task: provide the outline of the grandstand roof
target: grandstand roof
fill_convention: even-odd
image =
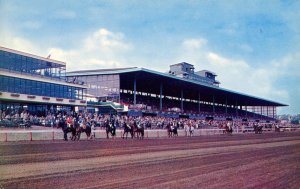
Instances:
[[[136,79],[136,87],[137,91],[154,94],[160,94],[160,84],[164,85],[163,86],[163,95],[167,96],[171,96],[181,98],[181,90],[183,90],[183,95],[185,99],[194,99],[198,100],[200,94],[201,101],[213,102],[213,98],[215,103],[220,104],[225,104],[227,100],[227,105],[250,106],[286,106],[288,105],[273,101],[245,94],[222,88],[211,85],[199,83],[195,81],[182,78],[166,73],[159,72],[143,68],[132,67],[130,68],[102,69],[96,70],[76,71],[67,73],[67,76],[78,76],[97,75],[101,75],[120,74],[120,89],[134,90],[133,87],[134,80]]]

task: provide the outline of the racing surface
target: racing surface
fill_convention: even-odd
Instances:
[[[287,133],[240,134],[230,136],[226,135],[149,139],[140,140],[134,139],[99,139],[87,141],[60,141],[4,142],[0,143],[0,188],[123,188],[244,188],[300,188],[300,132],[289,132]]]

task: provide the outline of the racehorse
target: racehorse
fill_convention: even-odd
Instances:
[[[261,125],[256,124],[253,126],[255,134],[262,134],[262,132],[263,126]]]
[[[189,133],[190,137],[194,135],[194,127],[195,126],[191,125],[189,127]]]
[[[108,140],[109,138],[109,132],[113,138],[114,137],[116,136],[116,128],[114,124],[114,120],[109,121],[108,118],[105,122],[106,131],[107,137]]]
[[[223,134],[227,134],[231,135],[233,132],[232,125],[233,124],[229,122],[224,126],[225,125],[221,126],[226,130],[223,130]]]
[[[128,136],[128,132],[129,133],[131,134],[131,138],[133,138],[134,137],[133,128],[124,121],[123,125],[122,125],[124,128],[124,132],[122,136],[123,140],[124,138],[125,133],[126,135],[126,140]]]
[[[226,130],[223,130],[223,133],[226,134],[226,133],[231,135],[233,131],[232,127],[227,125],[223,128]]]
[[[166,127],[168,132],[168,135],[169,137],[178,136],[177,126],[175,125],[171,125],[171,123],[168,123]]]
[[[135,121],[134,121],[132,126],[133,128],[133,132],[135,136],[135,132],[137,134],[137,138],[139,139],[143,139],[144,137],[144,127],[142,123],[138,123]]]
[[[66,141],[68,140],[67,135],[67,133],[71,132],[72,133],[71,140],[76,140],[77,136],[76,131],[76,127],[75,129],[74,123],[72,119],[73,118],[68,118],[68,120],[63,119],[65,118],[60,118],[58,124],[57,123],[57,128],[62,128],[62,130],[64,134],[64,140]]]
[[[81,134],[82,133],[84,133],[82,132],[86,133],[87,138],[88,140],[92,138],[91,133],[91,127],[87,122],[83,122],[82,125],[81,123],[79,129],[76,130],[78,138],[79,141]]]

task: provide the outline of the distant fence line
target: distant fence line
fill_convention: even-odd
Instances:
[[[58,129],[52,129],[54,130],[48,129],[50,130],[0,130],[0,142],[17,141],[27,141],[48,140],[63,140],[63,134],[62,130]],[[152,130],[145,130],[144,138],[157,138],[168,137],[167,130],[163,129],[154,129]],[[193,136],[210,135],[216,135],[223,134],[224,129],[215,128],[213,129],[195,129]],[[106,131],[101,129],[102,130],[94,130],[95,138],[106,138]],[[253,132],[253,128],[247,129],[234,129],[233,132],[234,134],[238,134],[250,132]],[[120,139],[123,135],[123,130],[116,129],[116,137]],[[187,136],[186,130],[178,130],[179,137]],[[86,140],[87,138],[85,133],[81,133],[81,140]],[[300,130],[300,128],[284,129],[287,131]],[[264,132],[269,131],[273,130],[267,129],[263,129]],[[129,133],[127,137],[130,137]],[[70,136],[70,133],[67,135]]]

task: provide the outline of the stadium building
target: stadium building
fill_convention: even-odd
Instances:
[[[45,115],[47,112],[65,109],[75,110],[75,107],[86,106],[85,94],[87,86],[82,83],[73,81],[68,81],[66,77],[66,63],[22,52],[2,47],[0,47],[0,110],[7,114],[11,111],[21,111],[25,109],[33,114],[37,114],[40,116]]]
[[[107,113],[125,112],[129,115],[138,116],[145,115],[175,117],[218,119],[240,119],[274,121],[276,116],[276,108],[287,105],[265,99],[244,94],[219,87],[220,82],[216,80],[216,74],[207,70],[194,72],[194,66],[185,62],[176,64],[171,65],[169,72],[163,73],[143,68],[134,67],[126,68],[90,70],[67,72],[67,76],[70,80],[77,81],[82,81],[88,85],[87,94],[86,94],[88,110],[92,112]]]
[[[207,70],[195,71],[194,65],[184,62],[172,65],[167,73],[163,73],[143,68],[134,67],[128,68],[85,70],[70,72],[66,72],[66,63],[2,47],[0,47],[0,110],[8,112],[12,110],[16,110],[21,111],[26,109],[33,114],[44,115],[48,112],[66,109],[71,110],[78,110],[81,106],[91,112],[106,113],[125,113],[129,115],[139,116],[143,115],[177,117],[219,119],[249,119],[270,121],[275,120],[277,107],[287,105],[276,102],[225,89],[220,87],[220,82],[216,80],[217,75],[213,72]]]

